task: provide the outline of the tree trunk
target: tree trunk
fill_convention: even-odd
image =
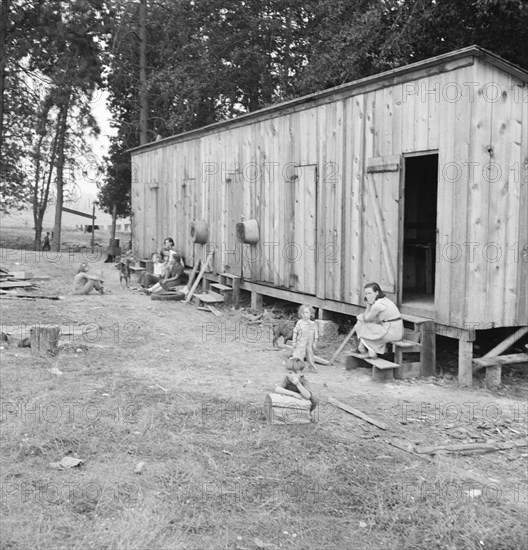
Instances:
[[[111,242],[115,242],[116,230],[117,210],[117,206],[115,202],[113,203],[112,216],[112,221],[111,238]]]
[[[57,355],[59,351],[58,344],[61,331],[61,326],[41,326],[37,325],[30,328],[31,354],[34,356],[41,356],[52,357]]]
[[[69,109],[69,102],[71,91],[66,94],[65,102],[61,105],[59,112],[58,125],[58,139],[57,170],[56,187],[57,191],[54,230],[53,247],[55,251],[59,252],[61,243],[61,231],[62,215],[63,197],[64,175],[65,151],[68,113]]]
[[[146,26],[147,12],[146,0],[140,0],[139,12],[140,22],[139,34],[140,36],[140,84],[139,90],[140,112],[139,114],[140,118],[139,122],[140,132],[140,144],[142,145],[148,143],[148,107],[147,84],[147,60],[146,56],[147,46],[147,30]]]
[[[7,16],[9,9],[9,0],[2,0],[0,7],[0,161],[2,158],[3,130],[4,106],[4,89],[5,75],[6,53],[7,31]]]

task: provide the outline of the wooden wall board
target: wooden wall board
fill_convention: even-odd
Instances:
[[[526,83],[523,88],[519,87],[520,82],[515,82],[516,94],[515,105],[517,114],[515,126],[513,147],[517,152],[512,169],[519,183],[518,226],[518,237],[514,238],[515,227],[509,227],[509,241],[514,250],[514,262],[517,266],[516,305],[515,320],[521,324],[525,324],[528,319],[528,217],[528,209],[528,87]],[[520,141],[516,140],[520,133]],[[511,280],[507,278],[509,285]]]
[[[349,216],[345,222],[347,227],[345,244],[348,256],[346,268],[347,272],[348,288],[346,294],[348,303],[361,303],[364,280],[362,275],[363,271],[364,252],[363,247],[363,217],[365,196],[363,192],[363,181],[365,173],[365,154],[364,150],[366,129],[365,104],[365,95],[351,98],[351,105],[349,122],[352,128],[350,146],[346,156],[347,164],[351,164],[349,203]]]
[[[210,240],[219,246],[212,270],[237,272],[229,255],[245,259],[235,231],[241,216],[260,220],[261,244],[253,261],[244,261],[244,276],[328,299],[362,305],[363,286],[367,280],[376,280],[385,286],[397,287],[401,263],[401,213],[403,194],[400,185],[401,172],[386,172],[383,165],[377,174],[366,173],[366,162],[375,156],[384,159],[439,149],[438,213],[439,237],[436,268],[436,321],[459,325],[480,318],[505,323],[517,321],[527,307],[526,299],[513,294],[526,281],[526,265],[521,262],[493,265],[472,265],[465,256],[471,251],[465,244],[477,240],[482,246],[493,239],[505,250],[513,238],[517,243],[526,237],[526,182],[510,178],[499,183],[502,191],[473,184],[473,164],[486,162],[485,143],[501,143],[492,148],[500,165],[523,161],[526,148],[526,105],[514,105],[506,98],[502,103],[468,102],[466,97],[447,102],[442,91],[457,82],[464,91],[464,82],[487,82],[500,77],[510,88],[514,79],[486,63],[464,63],[452,72],[424,72],[420,81],[397,80],[362,89],[364,94],[356,95],[342,91],[331,97],[274,111],[272,116],[259,116],[195,134],[135,153],[132,161],[138,165],[137,180],[133,183],[134,213],[134,238],[147,256],[167,234],[172,234],[186,258],[194,259],[189,230],[192,219],[208,219],[210,226]],[[307,166],[317,166],[315,221],[307,213],[314,209]],[[315,222],[318,261],[311,257],[309,237]],[[327,245],[338,247],[336,264],[329,262]],[[208,162],[217,167],[217,172],[203,179],[203,168]],[[236,190],[229,190],[225,172],[232,172]],[[301,246],[300,262],[290,254],[294,245]],[[495,292],[480,301],[474,298],[490,288]],[[292,181],[293,166],[298,166],[299,180]],[[465,258],[452,259],[459,249]],[[253,164],[258,172],[250,172]]]
[[[513,105],[509,97],[511,83],[509,77],[500,87],[505,89],[491,105],[491,141],[490,168],[488,172],[489,188],[489,209],[487,222],[488,232],[486,240],[487,247],[479,260],[486,262],[487,273],[486,280],[486,310],[489,317],[494,316],[501,326],[515,318],[515,287],[509,289],[512,295],[506,292],[506,272],[508,268],[508,228],[510,224],[519,225],[516,216],[519,199],[515,184],[510,176],[509,167],[512,163],[512,155],[514,154],[512,109]],[[493,69],[493,82],[500,83],[498,71]]]
[[[489,230],[488,226],[490,210],[494,211],[496,207],[489,202],[497,194],[485,170],[491,165],[492,123],[492,105],[486,98],[487,84],[492,81],[493,75],[490,67],[484,67],[480,71],[475,67],[470,81],[479,83],[474,100],[471,105],[472,112],[469,142],[469,154],[457,160],[460,166],[464,160],[469,167],[464,172],[464,184],[469,189],[468,208],[468,225],[458,232],[455,240],[462,248],[463,242],[474,243],[474,253],[463,255],[468,289],[464,284],[464,296],[452,296],[458,299],[465,297],[467,322],[485,323],[488,317],[487,288],[489,264],[484,258],[483,253],[488,245]],[[451,306],[455,319],[466,319],[465,312],[457,311],[456,302],[452,301]],[[455,223],[460,219],[462,210],[457,208]]]

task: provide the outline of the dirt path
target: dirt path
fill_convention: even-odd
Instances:
[[[21,266],[35,273],[48,274],[53,279],[39,284],[39,293],[65,295],[65,300],[52,302],[2,299],[2,324],[14,325],[38,322],[69,324],[89,324],[102,326],[96,337],[91,335],[81,342],[87,346],[104,346],[111,353],[116,353],[119,366],[131,376],[176,396],[181,389],[193,390],[204,399],[195,403],[196,412],[203,415],[234,414],[257,414],[265,396],[283,376],[284,353],[273,350],[269,328],[245,324],[241,311],[227,311],[219,318],[183,303],[154,301],[136,291],[120,287],[117,271],[111,264],[91,263],[93,273],[102,271],[110,293],[106,295],[72,296],[70,282],[81,257],[77,254],[71,262],[32,262],[30,253],[26,253],[25,262],[7,266],[20,271]],[[341,360],[334,366],[321,366],[318,373],[307,375],[323,401],[320,413],[320,427],[342,437],[371,439],[377,444],[393,438],[423,445],[437,445],[490,440],[504,442],[526,436],[528,407],[525,399],[491,392],[478,388],[460,389],[454,380],[432,379],[381,384],[372,381],[368,370],[345,371]],[[472,456],[450,455],[437,459],[439,463],[506,487],[526,482],[525,464],[526,450],[516,449]],[[333,397],[387,424],[388,430],[382,431],[326,404],[327,397]],[[340,342],[327,343],[320,351],[320,355],[329,358]]]

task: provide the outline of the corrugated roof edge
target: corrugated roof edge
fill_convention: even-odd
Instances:
[[[472,57],[476,57],[485,61],[528,84],[528,71],[477,45],[473,45],[468,47],[457,50],[373,75],[347,83],[276,104],[242,115],[168,137],[161,140],[142,145],[128,150],[132,154],[168,145],[169,143],[185,139],[190,139],[196,135],[227,126],[256,118],[298,105],[333,95],[337,93],[363,86],[367,84],[420,70],[449,61]]]

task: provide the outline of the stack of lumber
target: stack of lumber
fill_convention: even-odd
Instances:
[[[0,267],[0,295],[10,294],[11,296],[22,297],[26,297],[30,295],[13,295],[13,290],[23,288],[29,290],[33,290],[35,286],[34,282],[38,281],[49,280],[50,276],[36,276],[27,271],[20,271],[12,272]]]
[[[24,271],[16,272],[9,272],[3,269],[1,270],[0,277],[0,289],[6,290],[14,288],[31,287],[34,285],[30,280],[33,279],[33,274],[29,272]]]

